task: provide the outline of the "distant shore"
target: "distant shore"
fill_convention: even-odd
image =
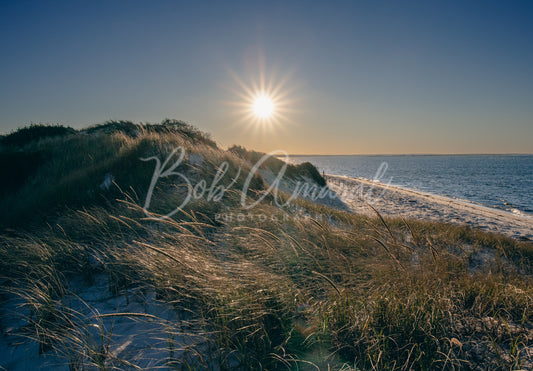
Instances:
[[[335,175],[326,175],[328,184],[338,195],[340,199],[354,212],[367,215],[374,215],[372,209],[368,206],[369,202],[379,212],[383,215],[428,220],[447,222],[455,224],[467,224],[487,231],[499,233],[522,240],[533,240],[533,217],[522,214],[517,215],[507,211],[488,207],[463,200],[456,199],[425,193],[367,180]],[[359,192],[350,192],[355,189]]]

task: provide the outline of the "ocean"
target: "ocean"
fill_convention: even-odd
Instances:
[[[533,215],[533,155],[340,155],[331,156],[319,155],[291,155],[289,161],[293,163],[311,162],[322,173],[347,176],[357,178],[375,179],[381,182],[405,188],[467,201],[509,211],[518,214]]]

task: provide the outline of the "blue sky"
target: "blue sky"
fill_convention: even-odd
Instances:
[[[157,122],[165,118],[183,119],[208,132],[223,146],[239,144],[262,151],[282,149],[292,153],[338,154],[375,153],[533,153],[533,4],[527,1],[421,1],[273,2],[111,1],[54,2],[0,1],[0,133],[34,122],[61,123],[80,128],[112,119]],[[279,90],[278,117],[270,122],[258,122],[245,114],[246,96],[262,76]]]

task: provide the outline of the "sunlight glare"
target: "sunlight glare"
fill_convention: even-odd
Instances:
[[[272,99],[268,95],[264,94],[259,94],[261,95],[256,96],[253,102],[253,111],[256,116],[261,119],[267,119],[273,114],[274,110],[274,104]]]

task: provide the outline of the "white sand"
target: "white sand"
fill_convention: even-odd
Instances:
[[[179,360],[186,352],[186,348],[194,344],[203,344],[205,336],[201,328],[195,333],[184,318],[185,313],[178,313],[172,305],[156,300],[154,289],[138,287],[124,291],[117,295],[112,294],[109,289],[109,277],[103,273],[95,276],[93,285],[88,285],[81,280],[71,281],[69,286],[74,293],[61,298],[62,305],[73,310],[80,326],[80,334],[85,334],[80,339],[85,346],[98,350],[107,347],[108,353],[105,365],[110,369],[120,368],[136,369],[128,366],[120,360],[126,360],[144,370],[156,369],[171,370],[166,364],[171,354],[170,344],[172,344],[172,354],[175,360]],[[22,301],[14,295],[3,306],[4,326],[0,338],[0,370],[69,370],[69,364],[76,360],[91,364],[88,354],[80,354],[78,348],[70,349],[74,354],[56,354],[53,350],[39,356],[37,341],[20,337],[20,332],[27,323],[31,314],[27,307],[21,307]],[[134,313],[135,315],[114,315],[120,313]],[[97,367],[86,367],[91,370]]]
[[[525,214],[517,214],[464,201],[401,188],[367,180],[342,176],[328,175],[327,178],[329,187],[336,192],[341,200],[354,212],[369,215],[376,215],[368,205],[369,203],[384,216],[402,216],[409,219],[417,219],[441,221],[457,224],[467,224],[488,231],[500,233],[515,238],[533,240],[533,217]]]

